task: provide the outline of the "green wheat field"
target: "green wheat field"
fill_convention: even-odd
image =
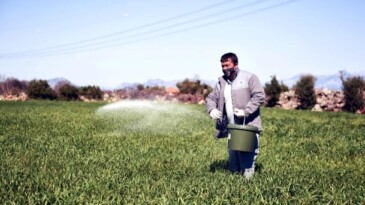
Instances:
[[[0,102],[0,204],[7,204],[318,204],[365,204],[365,116],[346,113],[317,113],[306,111],[290,111],[262,108],[263,132],[261,136],[256,176],[249,181],[240,175],[230,173],[227,169],[227,139],[214,140],[214,123],[205,112],[204,106],[169,103],[124,101],[115,104],[72,102],[30,101],[26,102]]]

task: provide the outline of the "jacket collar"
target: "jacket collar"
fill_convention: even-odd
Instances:
[[[223,75],[220,77],[219,76],[219,81],[222,85],[223,82],[224,84],[228,83],[232,83],[234,81],[231,81]],[[240,70],[241,69],[237,68],[236,76],[235,80],[237,78],[238,74],[240,71]]]

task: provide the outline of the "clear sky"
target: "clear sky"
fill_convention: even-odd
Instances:
[[[78,85],[97,85],[105,87],[115,87],[124,82],[143,82],[149,79],[176,80],[197,76],[206,80],[215,80],[221,75],[220,56],[227,52],[234,52],[239,56],[239,68],[255,73],[263,83],[268,81],[273,74],[280,80],[286,79],[298,74],[305,73],[316,75],[334,74],[341,70],[349,72],[365,71],[365,0],[203,0],[90,0],[86,1],[78,0],[0,0],[0,75],[7,77],[15,77],[21,80],[44,79],[63,77]]]

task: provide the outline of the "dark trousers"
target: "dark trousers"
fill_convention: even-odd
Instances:
[[[259,151],[259,139],[260,135],[256,133],[255,151],[251,153],[252,152],[246,152],[231,150],[227,151],[229,152],[229,160],[228,158],[229,164],[229,170],[232,172],[236,172],[245,174],[249,175],[254,173],[255,169],[255,164],[257,155]]]

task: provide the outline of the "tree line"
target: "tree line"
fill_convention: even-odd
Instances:
[[[46,80],[36,79],[29,81],[21,81],[15,78],[6,78],[2,77],[0,80],[0,94],[14,95],[18,95],[22,92],[27,94],[28,98],[35,99],[58,100],[64,100],[68,101],[73,100],[79,100],[81,96],[87,99],[96,99],[94,100],[102,99],[103,93],[100,87],[92,85],[78,87],[73,85],[67,81],[61,81],[56,84],[54,88],[51,87]]]
[[[46,80],[39,80],[35,79],[30,81],[21,81],[15,78],[5,78],[0,76],[0,94],[4,94],[17,95],[21,92],[25,92],[29,98],[34,99],[63,100],[79,100],[81,96],[87,99],[93,99],[98,100],[103,98],[103,91],[97,86],[92,85],[76,87],[67,81],[60,81],[52,89]],[[360,76],[346,77],[344,72],[340,71],[339,77],[342,83],[342,89],[344,96],[344,104],[343,111],[354,112],[365,107],[364,100],[365,80]],[[299,102],[297,109],[312,109],[315,104],[316,104],[315,85],[316,78],[312,75],[308,74],[309,75],[302,75],[293,87],[296,96]],[[186,79],[177,83],[176,86],[179,90],[181,94],[187,94],[193,96],[201,96],[205,99],[208,94],[212,91],[211,87],[197,79],[193,80]],[[289,90],[288,86],[283,83],[278,81],[275,75],[271,77],[271,82],[265,83],[264,88],[267,97],[265,106],[270,107],[275,107],[279,100],[281,93]],[[133,89],[137,92],[156,92],[160,93],[164,92],[165,88],[158,86],[150,87],[139,84]]]
[[[353,112],[353,113],[360,109],[364,108],[364,100],[365,80],[360,76],[346,77],[344,72],[340,71],[339,77],[342,83],[342,90],[344,94],[344,102],[345,104],[343,108],[344,111]],[[299,102],[299,105],[297,109],[312,109],[316,103],[316,97],[314,88],[316,79],[313,75],[307,74],[309,75],[302,75],[293,87],[293,91],[294,90]],[[267,96],[267,100],[266,107],[273,107],[277,105],[281,93],[287,91],[288,87],[282,83],[279,83],[275,75],[271,77],[271,81],[265,84],[264,89]]]

